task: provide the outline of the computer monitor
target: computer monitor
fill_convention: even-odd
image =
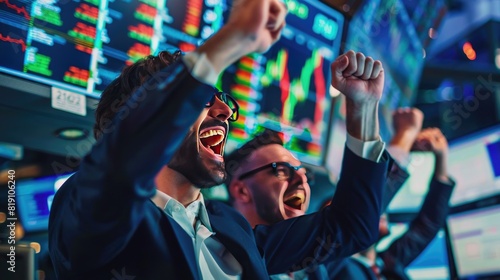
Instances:
[[[129,65],[140,58],[166,50],[172,51],[178,49],[186,52],[194,49],[220,28],[229,15],[232,0],[139,0],[63,1],[27,1],[9,0],[0,2],[0,72],[50,86],[98,98],[109,83],[119,75],[125,65]],[[330,83],[330,63],[338,56],[344,23],[344,19],[341,13],[316,0],[288,0],[283,2],[288,6],[287,24],[282,33],[281,40],[266,54],[248,56],[226,71],[218,86],[236,97],[240,103],[241,119],[233,125],[225,151],[242,143],[265,127],[279,131],[284,135],[287,148],[295,152],[300,159],[311,164],[322,164],[329,120],[331,99],[328,92]]]
[[[451,176],[456,182],[455,189],[451,198],[451,205],[455,206],[498,194],[500,194],[500,124],[490,128],[456,140],[450,143],[449,156],[449,172]]]
[[[407,267],[405,271],[412,280],[446,280],[450,279],[450,275],[448,265],[448,257],[446,249],[446,236],[444,230],[440,230],[436,236],[420,255]]]
[[[448,265],[448,257],[446,247],[446,236],[444,230],[440,230],[435,237],[420,255],[409,265],[405,269],[405,271],[411,280],[446,280],[450,279]],[[408,229],[408,223],[404,222],[399,223],[389,223],[390,235],[386,237],[377,245],[376,250],[380,252],[386,250],[395,240],[403,235]]]
[[[23,227],[26,232],[31,232],[44,231],[48,229],[48,223],[51,205],[54,195],[57,190],[72,174],[67,175],[43,177],[44,178],[24,179],[17,180],[16,189],[16,199],[20,220]]]
[[[285,1],[288,7],[287,23],[278,42],[266,54],[252,54],[243,58],[226,70],[220,77],[218,87],[236,97],[240,104],[241,118],[233,124],[229,134],[226,151],[239,147],[251,137],[265,129],[270,129],[278,132],[283,136],[286,148],[296,155],[302,162],[321,166],[325,154],[330,115],[331,99],[329,92],[331,75],[330,64],[338,57],[342,35],[344,19],[341,13],[316,0],[289,1]]]
[[[402,0],[403,3],[414,26],[424,48],[427,47],[432,39],[436,38],[436,33],[441,21],[446,14],[447,10],[447,0]]]
[[[385,71],[384,89],[379,109],[380,135],[387,144],[392,136],[392,112],[399,107],[408,107],[413,103],[424,62],[421,43],[402,0],[373,0],[365,1],[349,23],[344,50],[355,50],[382,61]],[[330,139],[325,165],[332,175],[334,181],[338,180],[340,172],[341,160],[346,138],[345,127],[345,102],[342,96],[335,98],[335,107],[332,115]]]
[[[454,270],[458,279],[499,279],[500,275],[500,204],[496,205],[450,214],[447,222],[449,242],[451,249]]]
[[[54,177],[23,180],[19,180],[16,187],[17,205],[19,209],[19,216],[24,229],[27,232],[48,230],[48,220],[53,197],[55,193],[54,186]]]
[[[224,0],[120,0],[52,1],[0,0],[0,72],[70,91],[98,98],[103,90],[121,71],[124,66],[148,55],[157,53],[161,50],[177,50],[190,51],[219,29],[223,21],[222,15],[227,7]]]
[[[428,191],[431,182],[435,167],[435,158],[433,153],[429,152],[411,152],[410,155],[407,170],[410,175],[409,177],[394,196],[389,205],[387,211],[390,213],[413,213],[418,212]]]
[[[347,48],[363,52],[383,62],[386,76],[384,95],[380,103],[382,107],[388,107],[392,109],[399,106],[409,106],[413,102],[423,66],[424,60],[422,45],[402,0],[373,0],[365,2],[350,23],[346,44]]]

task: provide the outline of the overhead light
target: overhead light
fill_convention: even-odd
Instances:
[[[465,42],[463,45],[463,51],[465,55],[466,55],[469,60],[475,60],[476,58],[476,53],[470,42]]]
[[[62,139],[67,140],[80,140],[86,138],[88,135],[88,131],[84,129],[76,128],[62,128],[64,129],[60,129],[55,132],[56,136]]]

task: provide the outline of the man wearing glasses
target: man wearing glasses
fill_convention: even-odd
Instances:
[[[308,207],[310,199],[310,189],[307,170],[300,166],[300,161],[293,156],[284,146],[279,134],[271,130],[266,130],[249,141],[241,147],[225,157],[227,176],[226,182],[233,207],[245,217],[253,228],[258,225],[271,225],[283,220],[304,215]],[[240,173],[232,172],[231,168],[237,168],[243,166]],[[246,150],[252,151],[249,154],[241,153]]]
[[[304,215],[308,209],[311,193],[310,184],[312,180],[308,177],[312,174],[283,146],[283,142],[278,133],[267,129],[230,154],[225,157],[227,176],[226,183],[230,196],[230,201],[233,207],[238,210],[249,222],[253,229],[258,225],[272,225],[281,221]],[[311,261],[309,269],[275,275],[271,275],[271,279],[277,280],[282,279],[328,279],[326,268],[318,266],[321,259]],[[241,172],[235,171],[241,167]]]
[[[332,65],[332,84],[347,96],[347,126],[348,134],[341,176],[332,205],[320,212],[312,215],[304,216],[310,200],[310,190],[307,170],[301,166],[301,162],[286,149],[277,133],[267,130],[225,157],[227,177],[226,181],[232,205],[247,219],[256,232],[264,231],[268,228],[284,228],[289,232],[295,231],[301,234],[310,234],[313,239],[315,234],[305,227],[307,223],[302,224],[296,221],[303,220],[317,223],[318,227],[327,226],[318,217],[325,216],[343,226],[354,236],[366,231],[369,223],[365,224],[365,217],[378,223],[378,217],[371,215],[380,211],[379,193],[373,193],[370,187],[361,191],[359,183],[363,182],[378,189],[380,181],[376,179],[370,165],[379,161],[384,144],[378,140],[378,122],[376,114],[377,108],[368,101],[381,93],[382,85],[375,81],[382,75],[381,68],[376,69],[378,63],[360,53],[350,51],[338,58]],[[311,279],[327,277],[325,268],[317,269],[321,263],[328,259],[328,254],[318,248],[315,257],[303,262],[295,263],[288,268],[288,272],[308,267],[308,269],[292,276],[298,279],[307,276]],[[300,252],[302,244],[284,238],[278,241],[292,256],[296,251]],[[352,98],[363,87],[370,88],[376,94],[363,98]],[[319,238],[318,246],[324,246],[326,251],[332,250],[328,241]],[[287,275],[273,275],[274,279],[289,279]],[[334,244],[340,248],[342,244]],[[268,258],[275,257],[271,254]]]
[[[376,109],[382,93],[383,75],[381,64],[352,51],[341,57],[333,67],[338,89],[347,88],[354,115],[348,121],[349,133],[358,139],[363,151],[376,156],[373,162],[354,155],[346,161],[347,169],[358,168],[363,176],[344,176],[344,186],[336,197],[345,203],[336,203],[346,210],[330,209],[322,214],[289,220],[254,231],[245,219],[232,208],[222,203],[205,201],[199,189],[221,184],[226,176],[223,155],[228,129],[228,122],[237,118],[238,108],[235,101],[226,94],[216,92],[212,86],[223,69],[248,53],[266,51],[279,37],[284,24],[285,6],[280,0],[235,0],[229,22],[194,52],[179,59],[179,54],[161,53],[125,68],[120,75],[104,92],[96,112],[96,144],[82,161],[79,171],[65,182],[54,197],[49,224],[49,249],[58,279],[267,279],[270,273],[280,273],[319,255],[332,255],[338,258],[347,256],[367,247],[376,240],[381,190],[387,168],[387,161],[376,162],[382,153],[376,119]],[[360,209],[349,209],[349,200],[366,206]],[[291,247],[282,240],[294,243],[299,247]]]

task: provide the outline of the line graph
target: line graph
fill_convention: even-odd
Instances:
[[[302,67],[298,76],[293,77],[289,70],[289,63],[291,63],[288,50],[284,49],[280,49],[274,59],[269,59],[264,67],[265,72],[261,78],[261,83],[264,87],[268,87],[277,82],[281,92],[281,97],[282,109],[281,113],[282,121],[292,124],[295,113],[295,109],[298,104],[309,99],[313,100],[316,104],[315,105],[313,120],[315,124],[321,123],[324,118],[324,111],[323,104],[326,97],[326,80],[323,68],[323,59],[318,50],[313,50],[310,57],[306,59]],[[320,133],[319,128],[314,124],[311,131],[314,135]],[[316,97],[308,96],[312,92],[311,83],[314,83]]]
[[[9,2],[9,0],[0,0],[0,3],[5,3],[5,4],[7,7],[8,8],[15,11],[18,14],[22,14],[28,21],[30,20],[30,16],[25,7],[19,7]]]
[[[7,35],[8,36],[3,36],[3,34],[0,34],[0,41],[2,41],[17,44],[21,45],[23,52],[26,50],[26,43],[23,39],[19,39],[11,38],[11,37]]]

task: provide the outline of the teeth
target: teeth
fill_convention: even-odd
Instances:
[[[200,135],[200,138],[206,138],[216,135],[224,135],[224,131],[219,129],[215,129],[217,130],[209,130],[205,132]]]
[[[220,144],[222,141],[223,143],[223,138],[221,138],[220,141],[218,141],[211,145],[209,146],[216,146]]]
[[[210,129],[200,134],[199,139],[200,137],[200,142],[207,148],[212,150],[211,148],[211,147],[215,147],[220,145],[222,146],[218,149],[214,149],[213,151],[220,155],[222,155],[223,151],[222,143],[224,142],[225,136],[225,131],[221,129]]]
[[[302,205],[305,201],[305,194],[301,192],[297,193],[296,193],[286,198],[285,201],[290,201],[295,200],[295,201],[299,200]]]

